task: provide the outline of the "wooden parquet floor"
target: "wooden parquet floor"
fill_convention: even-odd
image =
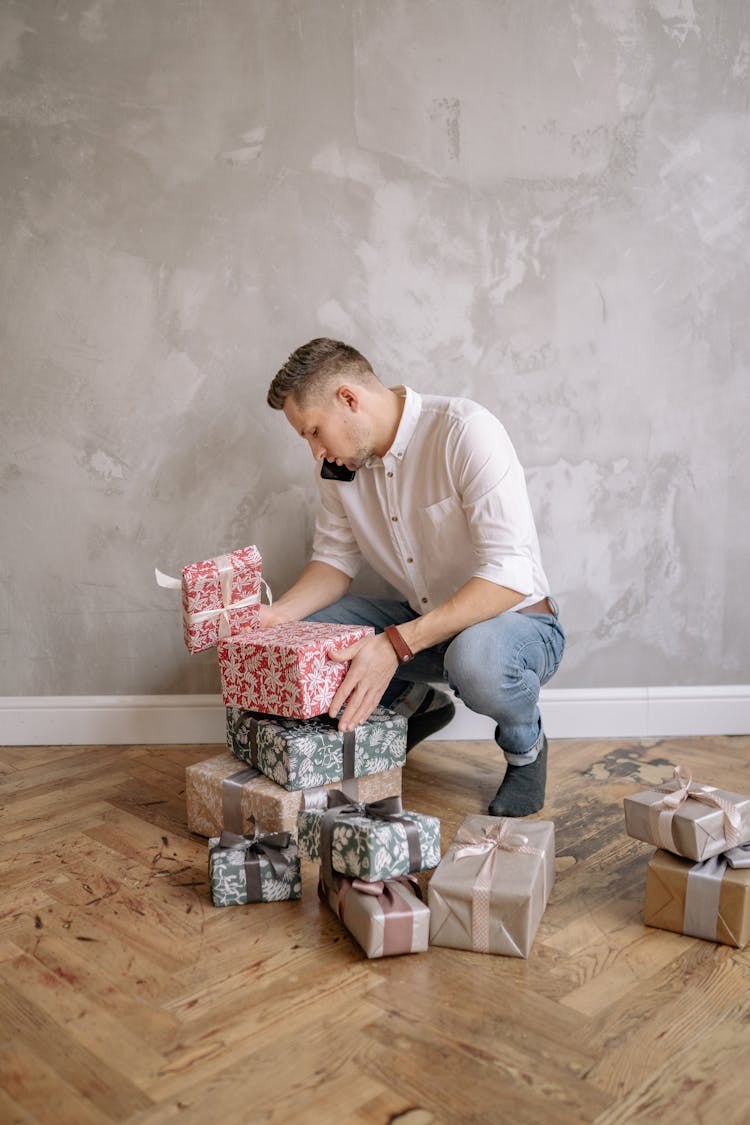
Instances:
[[[0,1123],[240,1125],[257,1122],[432,1123],[566,1123],[695,1122],[726,1125],[750,1121],[750,953],[642,926],[641,914],[648,846],[627,838],[623,831],[622,796],[671,776],[671,764],[684,763],[698,780],[750,793],[750,737],[634,742],[570,741],[551,743],[549,799],[543,815],[557,824],[557,881],[528,961],[434,948],[423,955],[368,961],[316,894],[315,867],[305,863],[303,901],[220,909],[212,907],[206,880],[206,842],[186,830],[183,767],[211,755],[213,747],[0,748],[2,808],[0,915]],[[442,816],[444,850],[466,811],[484,812],[502,768],[492,743],[427,743],[412,752],[404,778],[405,806]]]

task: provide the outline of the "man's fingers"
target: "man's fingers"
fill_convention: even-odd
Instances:
[[[328,713],[331,718],[335,718],[348,701],[350,696],[356,687],[356,683],[351,680],[348,672],[334,695]]]
[[[367,721],[377,705],[378,701],[377,694],[371,691],[366,693],[360,698],[356,698],[357,692],[353,693],[348,702],[339,722],[339,730],[344,731],[352,730],[357,726]]]
[[[381,694],[372,688],[368,688],[359,681],[351,688],[346,678],[339,688],[332,701],[328,716],[335,719],[343,707],[343,712],[340,716],[338,726],[339,731],[347,731],[352,729],[369,718],[377,705]]]
[[[369,636],[343,649],[331,650],[328,655],[335,662],[351,662],[343,681],[334,695],[328,713],[334,719],[344,707],[343,713],[339,721],[339,731],[349,730],[369,718],[382,696],[395,670],[397,659],[386,639],[384,648],[381,637]]]
[[[334,649],[327,651],[328,658],[337,663],[349,661],[356,655],[361,645],[361,641],[356,641],[351,645],[342,649]]]

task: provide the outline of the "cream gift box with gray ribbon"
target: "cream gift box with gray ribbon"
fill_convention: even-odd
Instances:
[[[185,772],[188,828],[193,832],[208,837],[217,835],[224,829],[240,834],[251,832],[256,828],[264,832],[296,831],[299,809],[326,807],[326,792],[337,787],[344,790],[350,800],[369,802],[401,794],[402,770],[396,769],[305,790],[289,791],[226,752],[187,767]]]

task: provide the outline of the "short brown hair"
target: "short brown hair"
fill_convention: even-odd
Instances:
[[[283,409],[286,399],[291,395],[301,405],[322,389],[332,378],[345,374],[358,382],[367,382],[376,377],[369,362],[354,348],[342,342],[327,338],[315,338],[293,352],[271,382],[267,397],[268,405],[277,410]]]

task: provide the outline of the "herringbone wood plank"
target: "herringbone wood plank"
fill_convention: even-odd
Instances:
[[[736,791],[750,792],[750,738],[714,738],[638,742],[568,741],[551,745],[549,800],[542,814],[557,824],[557,880],[530,957],[521,961],[432,947],[426,954],[369,962],[316,895],[316,868],[304,863],[303,901],[215,910],[206,885],[206,842],[186,830],[184,766],[211,755],[208,747],[4,748],[0,752],[3,831],[0,846],[0,1121],[22,1123],[155,1125],[159,1123],[360,1122],[364,1125],[549,1121],[609,1125],[651,1121],[745,1122],[750,1091],[750,953],[643,927],[641,914],[648,847],[623,835],[622,797],[671,776],[671,764],[683,762],[697,778]],[[502,769],[497,749],[488,743],[431,743],[412,752],[404,777],[405,804],[441,817],[444,850],[467,811],[484,811]]]

